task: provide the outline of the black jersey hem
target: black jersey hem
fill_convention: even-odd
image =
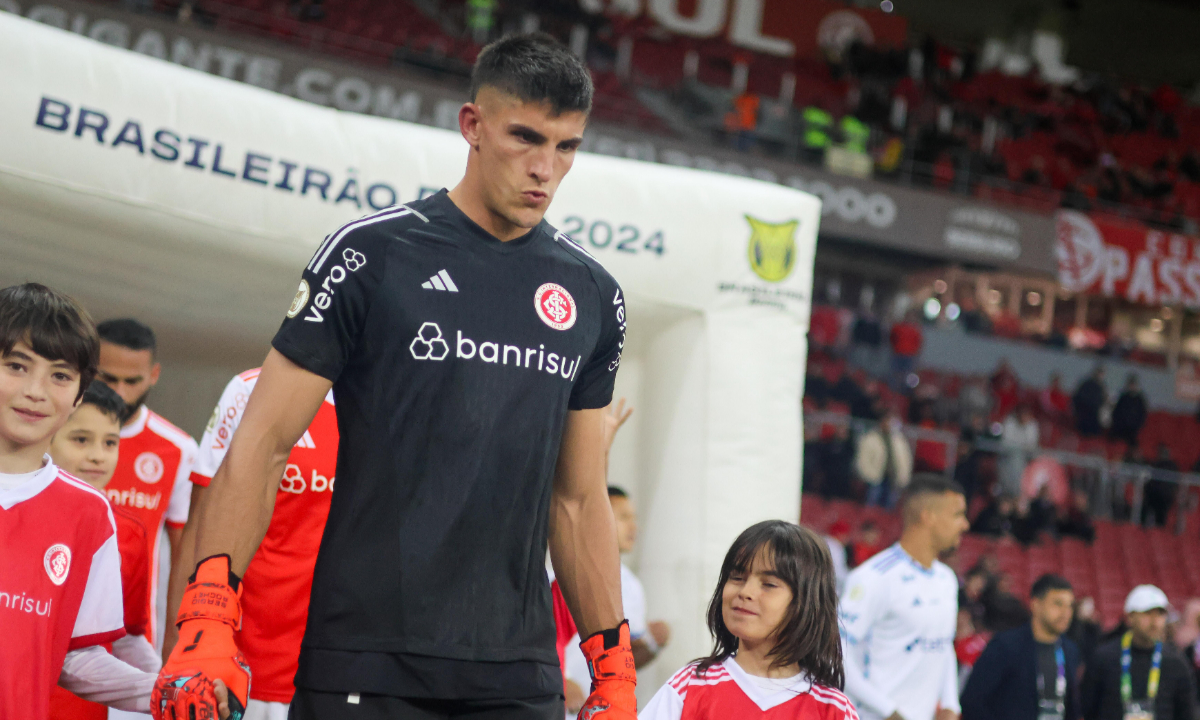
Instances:
[[[465,661],[407,653],[356,652],[305,648],[301,653],[294,683],[296,687],[321,692],[357,692],[399,697],[445,699],[485,699],[530,698],[560,694],[562,690],[562,674],[556,656],[552,663],[528,661],[510,662]]]

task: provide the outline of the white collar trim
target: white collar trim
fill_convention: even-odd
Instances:
[[[722,665],[742,691],[764,712],[765,712],[811,690],[812,682],[809,676],[802,672],[794,678],[791,684],[775,692],[768,694],[740,667],[732,655],[724,661]]]
[[[22,482],[15,487],[5,490],[0,489],[0,507],[7,511],[22,502],[33,498],[46,488],[58,477],[59,469],[51,460],[50,455],[44,455],[45,464],[41,469],[30,474],[30,478]]]
[[[139,409],[137,416],[131,423],[121,428],[120,433],[120,439],[126,439],[137,436],[145,429],[149,416],[148,406],[142,405]]]

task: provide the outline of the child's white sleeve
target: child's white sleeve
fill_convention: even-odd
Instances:
[[[141,671],[109,654],[101,646],[93,646],[68,652],[64,660],[58,683],[62,687],[84,699],[122,710],[146,713],[150,711],[150,696],[158,675]]]
[[[663,685],[646,706],[638,715],[638,720],[680,720],[683,710],[683,700],[669,683]]]

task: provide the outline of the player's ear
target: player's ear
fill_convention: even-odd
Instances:
[[[482,110],[478,104],[473,102],[467,102],[460,109],[458,118],[461,133],[464,138],[474,150],[479,151],[480,129],[482,121]]]

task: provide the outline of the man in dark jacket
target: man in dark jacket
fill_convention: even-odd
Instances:
[[[1147,405],[1145,396],[1141,389],[1137,375],[1131,373],[1127,379],[1126,387],[1119,397],[1112,411],[1110,435],[1115,439],[1122,440],[1130,445],[1137,444],[1139,434],[1145,422],[1147,414]]]
[[[1154,585],[1139,585],[1132,590],[1125,603],[1127,632],[1099,646],[1087,666],[1081,688],[1082,713],[1084,720],[1195,720],[1196,700],[1192,672],[1172,643],[1164,642],[1168,603],[1165,594]],[[1159,673],[1152,672],[1155,666],[1159,667]]]
[[[1100,420],[1100,412],[1107,399],[1107,392],[1104,386],[1104,370],[1102,366],[1097,366],[1093,373],[1079,385],[1072,399],[1078,432],[1085,437],[1095,437],[1102,434],[1102,428]]]
[[[1031,623],[995,635],[974,666],[961,697],[962,720],[1019,720],[1055,717],[1065,720],[1078,720],[1080,713],[1077,673],[1080,662],[1079,651],[1072,641],[1062,637],[1072,619],[1074,595],[1071,585],[1058,575],[1042,575],[1031,588]]]

